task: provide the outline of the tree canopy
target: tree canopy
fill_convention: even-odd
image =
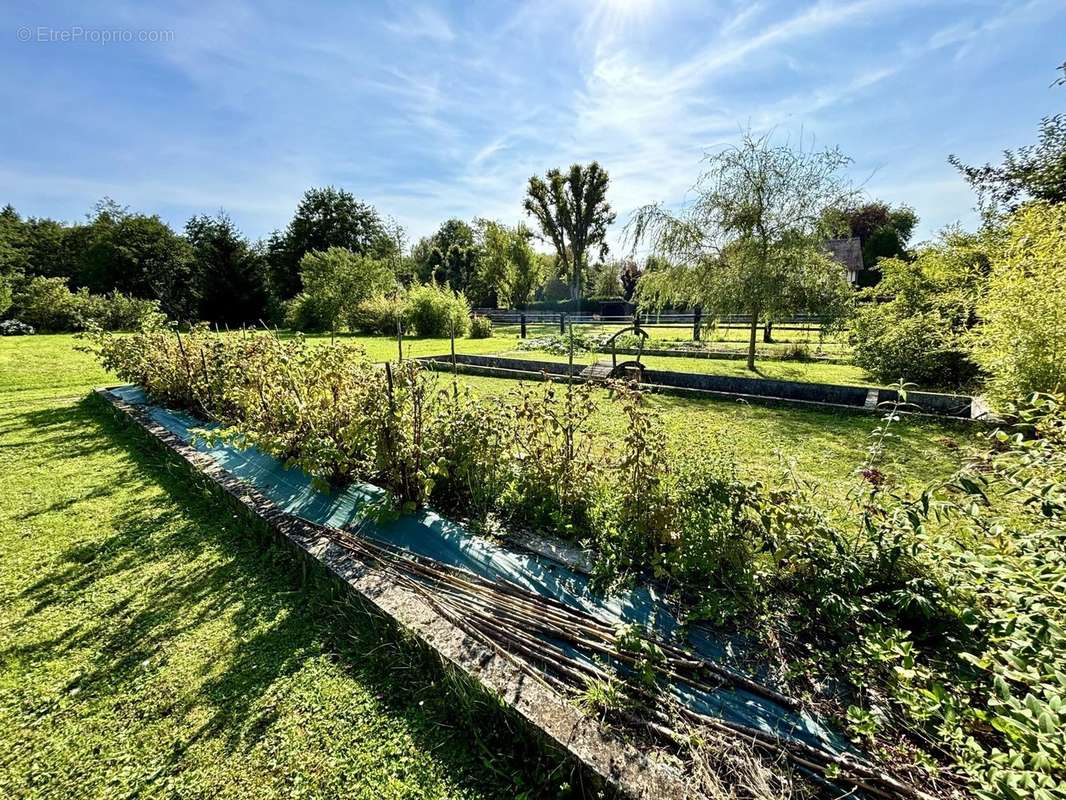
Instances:
[[[338,328],[343,316],[350,315],[360,303],[393,287],[395,283],[394,273],[385,261],[337,247],[332,247],[324,251],[311,251],[302,258],[300,267],[305,296],[310,298],[329,330],[334,333]]]
[[[195,216],[186,223],[185,235],[192,248],[200,300],[199,311],[200,319],[231,326],[254,325],[267,317],[268,297],[266,260],[258,248],[250,244],[223,211],[215,217]]]
[[[1004,150],[1002,163],[998,165],[987,163],[982,166],[967,165],[953,153],[949,158],[949,163],[956,167],[978,195],[979,204],[987,214],[1014,210],[1028,199],[1053,203],[1066,202],[1066,113],[1045,116],[1040,122],[1037,143],[1012,150]],[[1066,85],[1066,62],[1060,68],[1065,76],[1053,82],[1053,86]]]
[[[75,283],[95,294],[117,291],[135,297],[158,300],[164,313],[172,319],[187,321],[197,318],[199,295],[195,279],[192,249],[184,238],[175,232],[157,216],[134,213],[106,198],[97,206],[88,226],[82,230],[76,229],[70,235],[84,234]]]
[[[860,239],[864,266],[867,270],[876,268],[879,260],[886,258],[899,258],[907,256],[907,247],[919,219],[913,208],[903,205],[894,208],[881,201],[873,201],[843,209],[834,209],[829,212],[829,225],[839,226],[841,231]]]
[[[343,248],[356,254],[381,259],[392,257],[396,248],[395,241],[386,224],[373,206],[356,200],[353,195],[345,190],[329,186],[324,188],[312,188],[305,193],[284,233],[273,233],[268,246],[268,256],[274,289],[282,300],[292,298],[300,289],[300,263],[305,254],[312,251],[324,252],[333,247]]]
[[[634,245],[644,241],[671,265],[645,274],[637,292],[642,303],[662,307],[669,304],[698,305],[716,316],[741,313],[751,317],[747,367],[754,370],[756,334],[761,320],[803,311],[839,315],[850,297],[842,268],[826,254],[824,243],[829,233],[826,221],[828,209],[849,207],[856,193],[840,174],[850,160],[835,149],[818,150],[773,142],[770,135],[757,136],[748,131],[741,142],[705,159],[706,168],[694,187],[695,200],[678,214],[656,204],[638,209],[626,230]]]
[[[494,221],[482,220],[480,224],[480,236],[484,253],[483,280],[495,287],[500,301],[513,308],[524,308],[532,299],[537,289],[543,282],[545,275],[545,266],[543,257],[533,249],[530,243],[533,234],[522,224],[512,228]]]
[[[534,175],[529,179],[526,197],[523,204],[527,213],[537,221],[543,238],[552,244],[557,254],[560,273],[569,277],[571,300],[580,300],[583,276],[588,267],[588,254],[597,248],[601,259],[607,255],[606,231],[616,218],[606,199],[609,180],[607,173],[596,161],[587,165],[573,164],[565,174],[558,169],[549,170],[543,178]]]

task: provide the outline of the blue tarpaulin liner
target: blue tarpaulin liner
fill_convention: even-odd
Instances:
[[[333,492],[322,491],[303,470],[292,468],[253,447],[243,448],[230,444],[208,444],[193,431],[209,427],[191,415],[152,405],[139,387],[129,386],[111,389],[112,393],[127,403],[144,407],[152,420],[208,456],[229,473],[242,480],[289,513],[318,524],[349,529],[402,550],[475,573],[491,580],[504,580],[589,613],[610,625],[639,623],[667,638],[683,637],[689,647],[706,658],[722,661],[727,645],[737,646],[699,626],[684,632],[662,598],[650,587],[640,587],[606,598],[590,590],[587,576],[543,556],[510,550],[428,510],[380,523],[366,518],[367,506],[382,495],[382,489],[359,483]],[[854,752],[844,737],[805,712],[793,710],[744,689],[730,685],[704,692],[679,681],[669,687],[676,699],[700,713],[747,725],[787,739],[795,739],[834,753]]]

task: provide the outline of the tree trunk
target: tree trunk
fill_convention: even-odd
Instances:
[[[759,326],[759,311],[754,309],[751,315],[749,343],[747,359],[747,369],[751,371],[755,371],[755,357],[757,333]]]
[[[772,332],[772,327],[773,325],[772,320],[768,320],[765,324],[763,330],[763,342],[768,344],[773,343]]]

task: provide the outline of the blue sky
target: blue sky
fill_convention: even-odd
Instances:
[[[412,239],[430,233],[446,218],[484,216],[517,223],[527,177],[553,167],[597,158],[611,174],[610,200],[623,223],[635,207],[651,201],[679,202],[698,174],[702,153],[735,140],[743,127],[813,137],[819,145],[838,145],[854,159],[853,174],[871,196],[912,205],[921,216],[920,238],[956,220],[973,225],[973,196],[945,159],[952,152],[969,161],[995,160],[1002,149],[1032,143],[1040,116],[1066,110],[1066,88],[1048,88],[1066,54],[1066,3],[1059,0],[1024,2],[908,2],[904,0],[828,0],[818,3],[637,0],[419,3],[106,3],[19,3],[3,0],[0,150],[0,203],[11,202],[23,213],[77,220],[103,195],[181,227],[190,215],[224,208],[252,238],[284,226],[306,187],[340,185],[402,222]]]

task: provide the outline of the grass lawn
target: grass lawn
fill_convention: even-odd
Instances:
[[[781,354],[794,344],[804,344],[809,352],[830,356],[849,356],[852,350],[846,331],[832,333],[822,336],[817,328],[792,330],[784,329],[775,330],[772,343],[763,343],[761,327],[757,336],[757,352],[761,354]],[[719,328],[713,329],[704,328],[700,338],[713,349],[747,353],[749,332],[744,328]],[[691,325],[646,325],[641,327],[649,335],[647,347],[666,347],[692,344]],[[596,324],[575,324],[575,331],[584,334],[610,334],[621,330],[626,326],[619,324],[600,325]],[[527,335],[531,338],[560,333],[558,323],[527,324]],[[499,325],[495,330],[517,335],[518,326]]]
[[[0,752],[0,796],[34,798],[159,796],[205,798],[338,797],[512,797],[528,789],[531,795],[555,796],[567,776],[528,755],[509,731],[475,702],[458,702],[437,673],[318,586],[299,587],[287,557],[263,546],[213,500],[144,441],[84,398],[90,387],[111,381],[69,335],[0,339]],[[702,447],[705,439],[733,454],[743,474],[772,477],[790,460],[824,492],[843,500],[855,465],[863,458],[876,418],[657,396],[673,448]],[[900,441],[891,447],[887,471],[906,489],[951,471],[976,433],[958,424],[910,419],[899,426]],[[516,337],[459,341],[459,352],[511,351]],[[391,358],[395,343],[384,338],[344,337],[363,344],[374,359]],[[516,387],[505,379],[463,378],[482,394],[499,395]],[[447,352],[447,340],[411,340],[407,355]],[[621,422],[606,400],[596,424],[612,429]]]
[[[737,359],[714,359],[659,356],[643,356],[640,361],[650,369],[665,370],[739,377],[751,377],[819,383],[865,386],[879,385],[868,377],[862,369],[850,364],[786,361],[757,360],[755,374],[747,370],[745,361]],[[567,357],[540,351],[515,351],[506,353],[509,357],[562,362],[566,362]],[[575,353],[575,363],[589,364],[602,359],[610,360],[610,353]]]
[[[73,350],[70,336],[0,337],[0,753],[0,797],[37,798],[383,798],[513,797],[525,790],[553,797],[564,779],[517,746],[504,726],[478,737],[464,706],[435,673],[317,585],[297,587],[289,558],[256,542],[238,522],[142,439],[84,399],[89,388],[110,380],[87,355]]]
[[[718,450],[734,459],[742,477],[776,480],[791,463],[797,473],[813,483],[820,492],[843,503],[854,483],[856,467],[864,460],[874,430],[880,423],[879,416],[854,413],[835,413],[783,407],[772,407],[654,394],[649,402],[662,414],[670,449]],[[897,489],[919,492],[926,484],[947,476],[960,466],[966,453],[972,449],[981,429],[965,423],[907,416],[891,427],[896,438],[889,441],[882,469]],[[459,375],[459,379],[483,396],[505,395],[517,388],[514,380]],[[620,439],[624,434],[621,416],[602,391],[603,401],[594,424],[606,430],[616,430]],[[451,376],[441,372],[439,381],[451,381]]]
[[[703,359],[672,357],[647,356],[641,359],[649,368],[741,377],[755,377],[859,386],[876,385],[859,367],[847,364],[763,360],[756,364],[757,370],[755,374],[748,371],[743,360]],[[565,362],[567,357],[539,351],[517,350],[520,340],[516,326],[499,327],[492,338],[477,340],[462,338],[456,340],[456,352],[463,354],[494,354],[517,358]],[[349,334],[337,335],[337,340],[361,345],[373,360],[395,360],[398,350],[395,339]],[[446,339],[405,339],[404,344],[404,356],[410,358],[446,354],[450,351],[450,340]],[[579,363],[591,363],[602,358],[610,358],[607,354],[577,353],[574,360]],[[307,337],[312,341],[330,341],[329,335],[315,334]]]

